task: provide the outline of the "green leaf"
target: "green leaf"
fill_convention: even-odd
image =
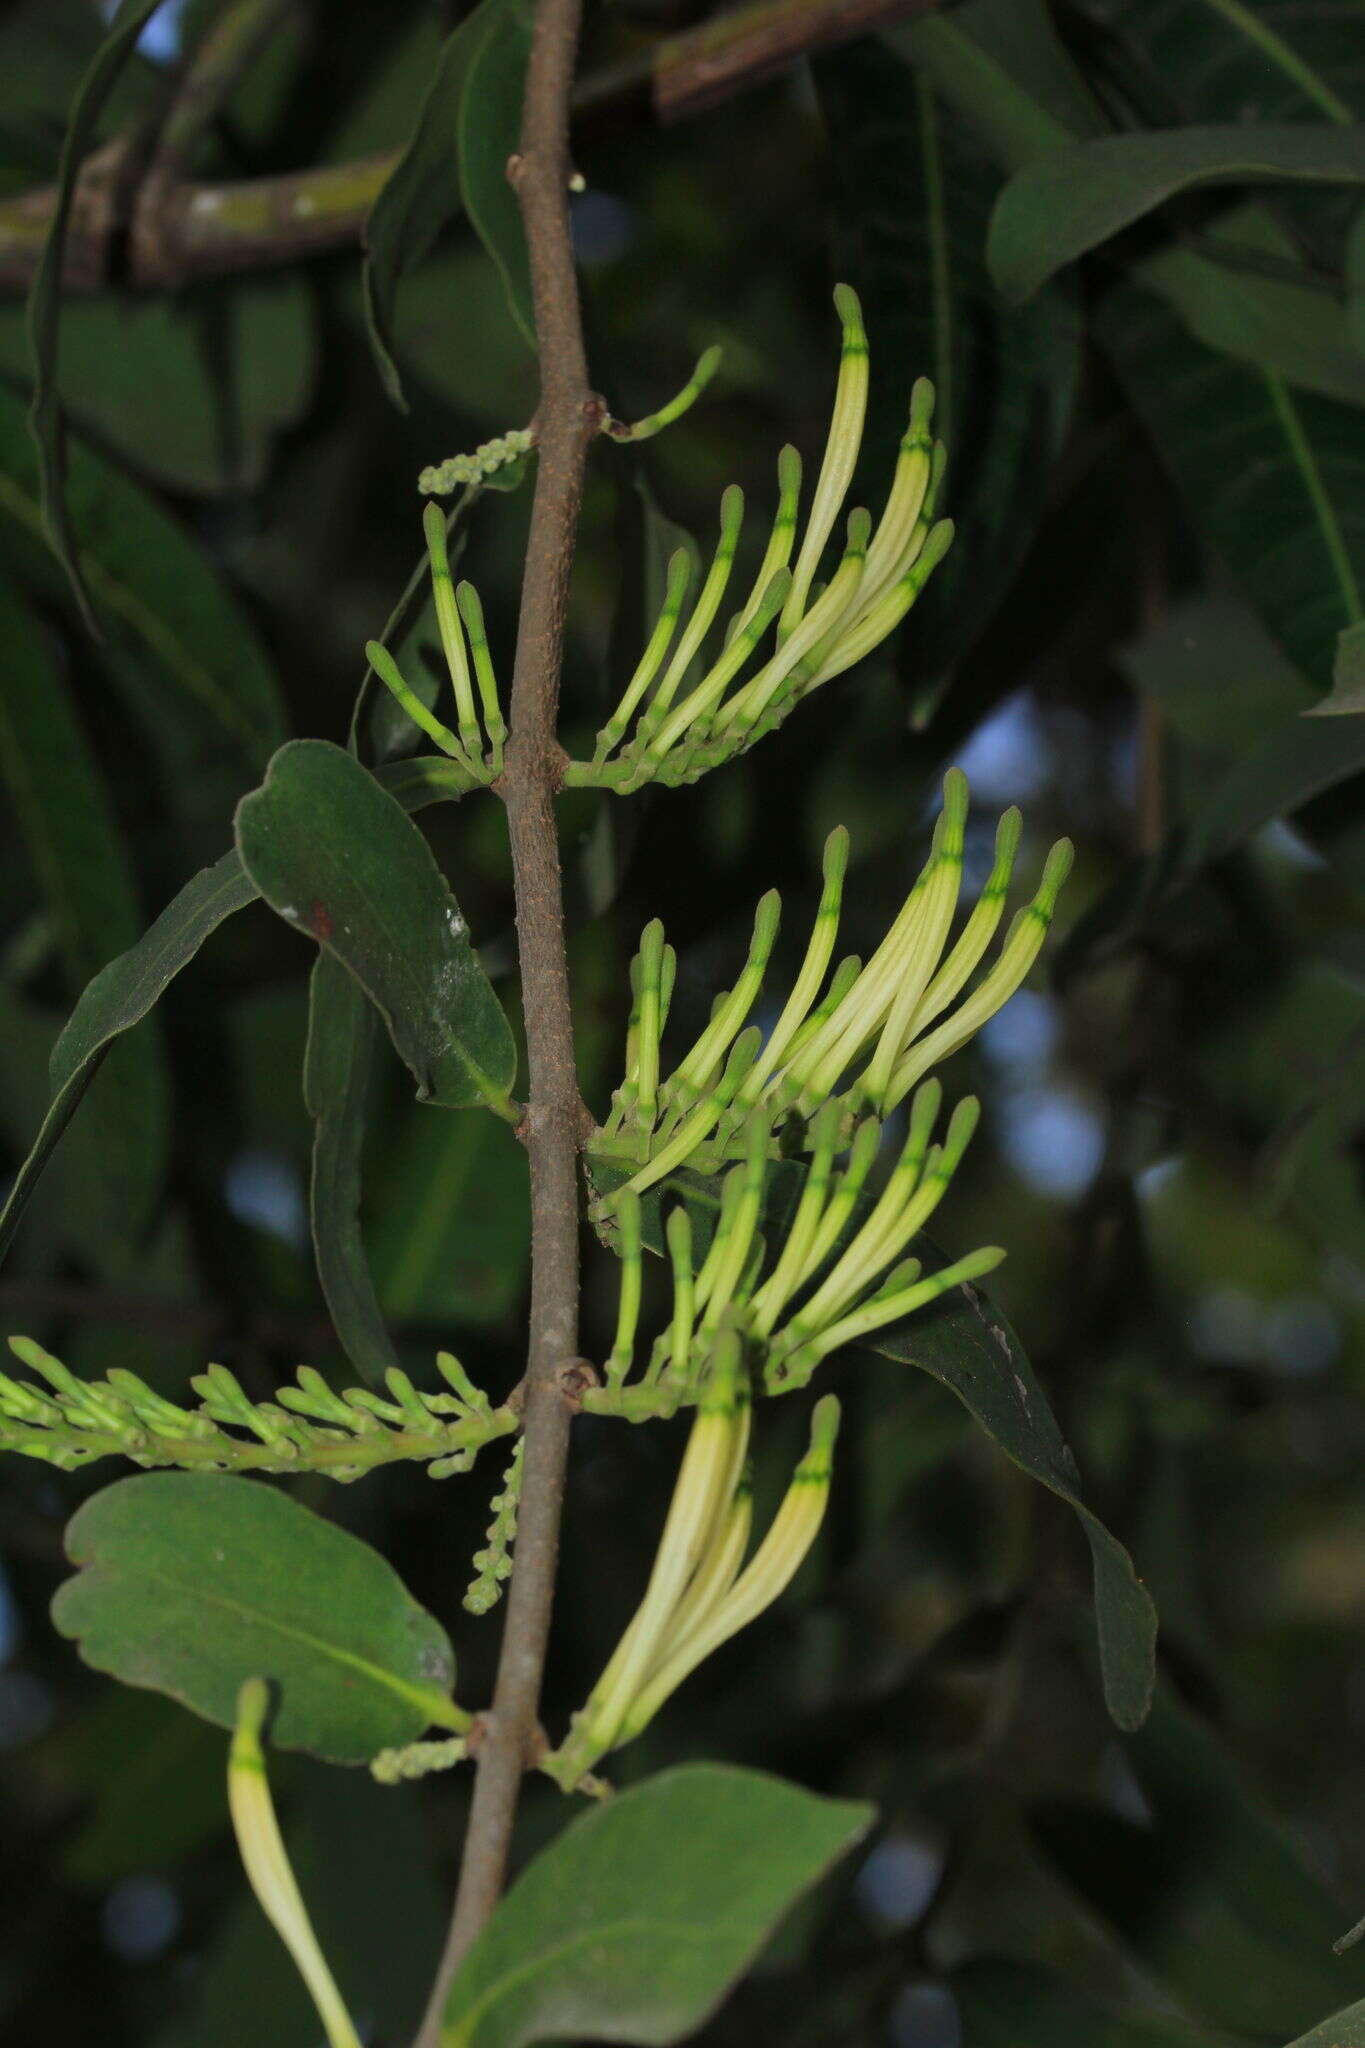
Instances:
[[[1289,2044],[1287,2048],[1365,2048],[1365,2001],[1360,2001],[1338,2012]]]
[[[1007,1319],[977,1287],[967,1285],[866,1340],[868,1349],[926,1371],[952,1391],[996,1444],[1017,1466],[1068,1504],[1078,1516],[1091,1551],[1095,1614],[1104,1696],[1112,1719],[1124,1731],[1140,1727],[1149,1709],[1155,1677],[1156,1609],[1126,1550],[1080,1497],[1078,1470],[1022,1346]],[[927,1272],[948,1263],[942,1253],[924,1261]],[[915,1250],[922,1255],[926,1242],[920,1239]]]
[[[525,1153],[509,1127],[496,1118],[433,1117],[417,1104],[405,1104],[398,1117],[385,1117],[385,1149],[372,1168],[373,1220],[370,1237],[375,1289],[384,1312],[392,1321],[481,1326],[497,1323],[514,1309],[524,1288],[529,1258],[528,1188]]]
[[[52,1606],[57,1630],[75,1639],[85,1662],[130,1684],[166,1693],[212,1722],[232,1727],[240,1684],[251,1675],[267,1677],[280,1694],[270,1739],[278,1747],[306,1749],[332,1762],[362,1764],[384,1747],[412,1742],[430,1725],[459,1728],[465,1719],[453,1704],[454,1656],[444,1630],[412,1599],[388,1563],[366,1544],[267,1485],[230,1476],[156,1472],[118,1481],[86,1502],[67,1527],[67,1551],[79,1571],[58,1590]]]
[[[225,917],[254,899],[256,892],[234,850],[193,878],[131,948],[103,968],[87,986],[53,1050],[50,1071],[52,1100],[32,1150],[18,1172],[0,1216],[0,1259],[5,1255],[42,1171],[114,1040],[145,1017],[168,985]]]
[[[577,1818],[526,1869],[465,1957],[450,1989],[441,2032],[441,2048],[523,2048],[523,2044],[568,2038],[634,2044],[678,2042],[704,2022],[792,1904],[865,1834],[874,1815],[866,1805],[827,1800],[757,1772],[694,1764],[665,1772]]]
[[[517,149],[530,43],[529,17],[524,18],[517,0],[498,0],[474,50],[459,107],[458,130],[460,182],[465,208],[486,249],[497,264],[513,316],[532,349],[537,345],[528,256],[518,201],[507,175],[508,160]]]
[[[961,1286],[902,1322],[873,1333],[859,1349],[918,1367],[950,1390],[1003,1452],[1026,1473],[1068,1503],[1080,1518],[1092,1555],[1094,1597],[1102,1679],[1107,1707],[1118,1726],[1128,1731],[1141,1725],[1152,1697],[1157,1619],[1155,1608],[1127,1552],[1080,1497],[1077,1468],[1020,1341],[1004,1314],[975,1286]],[[721,1178],[683,1169],[648,1191],[641,1201],[644,1243],[656,1253],[664,1250],[664,1206],[681,1201],[692,1219],[694,1259],[705,1257],[719,1212]],[[764,1195],[763,1226],[769,1247],[781,1247],[799,1201],[806,1169],[794,1159],[770,1167]],[[607,1193],[630,1178],[629,1170],[588,1156],[594,1187]],[[911,1248],[929,1274],[951,1261],[930,1239],[921,1234]],[[856,1203],[841,1242],[846,1243],[869,1215],[874,1198],[863,1194]]]
[[[28,848],[41,896],[54,925],[70,985],[78,989],[118,948],[131,942],[140,921],[131,867],[106,785],[89,750],[47,635],[5,587],[0,584],[0,631],[6,655],[0,666],[0,773],[10,789],[15,816]],[[168,1130],[168,1088],[159,1038],[145,1035],[125,1048],[118,1090],[102,1104],[106,1173],[115,1197],[110,1206],[129,1236],[135,1236],[154,1203],[165,1164]],[[11,1194],[0,1222],[0,1245],[15,1195]]]
[[[273,910],[332,952],[357,979],[383,1015],[396,1049],[417,1080],[419,1099],[455,1108],[481,1103],[504,1109],[516,1073],[516,1049],[507,1020],[474,954],[461,913],[425,841],[394,798],[346,751],[325,741],[291,741],[274,756],[262,787],[241,801],[235,826],[244,866]]]
[[[169,984],[225,918],[255,900],[258,893],[235,848],[190,880],[130,950],[113,960],[87,985],[53,1049],[50,1073],[53,1097],[34,1145],[19,1170],[0,1215],[0,1261],[4,1257],[43,1170],[113,1041],[145,1017]],[[420,757],[381,771],[381,782],[408,811],[459,795],[461,786],[451,787],[448,759]]]
[[[1359,713],[1365,710],[1365,620],[1341,630],[1337,637],[1330,695],[1312,708],[1312,714],[1321,716]]]
[[[1045,1809],[1036,1817],[1039,1835],[1069,1882],[1122,1940],[1151,1980],[1168,1988],[1181,2008],[1230,2031],[1277,2039],[1304,2025],[1314,2012],[1362,1987],[1365,1958],[1333,1956],[1332,1945],[1347,1919],[1246,1787],[1218,1737],[1163,1687],[1145,1728],[1125,1745],[1147,1811],[1138,1825],[1109,1811],[1071,1805]]]
[[[1245,2037],[1235,2040],[1148,2010],[1099,2004],[1049,1973],[1017,1962],[991,1959],[971,1961],[954,1972],[949,1982],[964,2026],[964,2038],[977,2048],[1090,2048],[1245,2048]]]
[[[29,295],[28,316],[34,375],[30,428],[38,455],[42,520],[49,541],[63,565],[87,623],[98,638],[97,620],[82,577],[63,493],[62,424],[56,384],[63,259],[77,176],[103,109],[126,62],[132,57],[138,36],[160,0],[124,0],[84,75],[71,110],[59,162],[56,199],[51,224]]]
[[[1295,262],[1296,248],[1265,209],[1249,205],[1219,224],[1224,251],[1217,260],[1191,247],[1166,248],[1133,264],[1133,274],[1175,307],[1193,336],[1317,393],[1365,405],[1365,360],[1353,343],[1343,310],[1319,278]],[[1000,164],[1015,171],[1051,158],[1104,125],[1056,39],[1054,30],[1029,7],[1029,34],[999,0],[971,0],[971,4],[895,33],[892,38],[972,125]],[[1267,255],[1288,276],[1264,276]]]
[[[1310,9],[1289,0],[1102,0],[1104,28],[1115,38],[1132,71],[1145,70],[1171,93],[1170,120],[1285,122],[1330,121],[1342,124],[1365,116],[1365,77],[1357,0],[1316,0]],[[1094,0],[1081,0],[1082,7],[1100,20],[1102,7]]]
[[[936,388],[935,433],[947,443],[949,461],[943,506],[957,523],[957,543],[922,595],[899,638],[901,668],[915,679],[915,717],[921,723],[952,668],[987,623],[1028,549],[1048,494],[1055,462],[1071,420],[1079,370],[1081,323],[1073,292],[1058,287],[1022,310],[1003,304],[982,259],[986,225],[1001,177],[958,113],[886,48],[865,42],[817,63],[816,78],[838,180],[841,269],[860,291],[868,326],[873,381],[857,501],[875,504],[886,489],[907,415],[910,382],[917,373],[931,376]]]
[[[105,625],[172,696],[195,710],[220,746],[224,740],[258,773],[286,730],[277,682],[264,648],[204,554],[152,498],[82,442],[67,435],[67,497],[79,539],[80,573]],[[39,483],[20,400],[0,386],[0,510],[18,539],[41,542],[43,529]],[[24,563],[41,577],[50,563],[45,550],[32,549],[36,561]]]
[[[314,1122],[310,1192],[310,1221],[319,1281],[343,1350],[362,1378],[372,1385],[381,1385],[385,1372],[399,1363],[376,1299],[360,1225],[361,1171],[367,1098],[375,1030],[375,1012],[363,989],[332,952],[320,947],[310,979],[308,1031],[303,1082],[306,1107]]]
[[[1361,620],[1365,564],[1365,420],[1360,411],[1292,390],[1275,372],[1247,367],[1214,353],[1189,336],[1165,308],[1144,295],[1124,290],[1109,301],[1096,323],[1129,397],[1145,423],[1201,529],[1222,556],[1273,634],[1303,673],[1325,691],[1332,676],[1338,634]]]
[[[197,286],[174,297],[110,296],[73,302],[63,309],[57,387],[63,412],[143,473],[172,489],[205,494],[255,490],[266,475],[276,438],[300,419],[311,398],[317,365],[312,296],[301,276]],[[0,371],[24,385],[30,383],[29,349],[21,310],[0,309]],[[173,435],[165,431],[168,417],[176,421]]]
[[[363,289],[369,337],[386,390],[396,406],[408,410],[392,342],[399,281],[421,263],[447,225],[469,204],[461,158],[465,147],[466,95],[473,68],[493,25],[514,6],[516,0],[483,0],[447,37],[412,137],[374,204],[367,225]],[[489,78],[498,83],[498,50],[492,51]],[[503,175],[515,135],[510,142],[504,136]],[[475,120],[470,139],[477,139],[480,124]]]
[[[1053,153],[1015,175],[1002,194],[991,218],[987,247],[988,263],[1000,289],[1010,298],[1024,300],[1059,270],[1181,192],[1213,185],[1296,183],[1359,184],[1365,181],[1365,129],[1243,124],[1102,136]]]

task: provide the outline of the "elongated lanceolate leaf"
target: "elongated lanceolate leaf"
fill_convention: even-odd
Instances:
[[[1365,2001],[1361,2001],[1335,2014],[1289,2044],[1287,2048],[1365,2048]]]
[[[454,1659],[449,1640],[434,1618],[413,1601],[387,1561],[356,1538],[265,1484],[229,1476],[159,1472],[118,1481],[89,1500],[67,1526],[67,1550],[79,1573],[60,1588],[52,1605],[56,1627],[76,1641],[86,1662],[129,1683],[167,1693],[208,1719],[231,1728],[241,1683],[250,1676],[265,1676],[279,1692],[271,1739],[278,1746],[306,1749],[332,1762],[362,1764],[384,1747],[412,1742],[430,1725],[460,1729],[466,1719],[453,1703]]]
[[[279,915],[326,947],[355,976],[384,1016],[396,1049],[417,1080],[419,1098],[453,1108],[483,1103],[505,1108],[515,1075],[516,1049],[503,1011],[473,952],[462,915],[427,846],[398,803],[348,752],[326,741],[289,742],[273,759],[264,784],[240,803],[236,823],[238,852],[261,893]]]
[[[665,1772],[577,1818],[526,1869],[464,1959],[451,1987],[441,2031],[441,2048],[516,2048],[550,2039],[662,2045],[684,2039],[706,2019],[791,1905],[866,1833],[874,1814],[868,1806],[822,1798],[764,1774],[733,1768],[694,1764]]]
[[[304,1099],[314,1123],[310,1192],[310,1221],[319,1280],[341,1345],[360,1375],[372,1385],[380,1384],[387,1369],[399,1363],[376,1299],[360,1226],[361,1172],[365,1112],[376,1015],[363,989],[334,955],[320,948],[310,981],[308,1034],[304,1067]]]
[[[140,920],[128,856],[105,783],[90,752],[55,657],[55,645],[8,589],[0,584],[0,635],[6,652],[0,666],[0,786],[7,786],[71,985],[78,988],[116,948],[130,943]],[[160,1041],[146,1035],[125,1048],[119,1089],[102,1101],[100,1123],[111,1216],[130,1237],[141,1227],[155,1199],[165,1161],[167,1134],[167,1084]],[[16,1187],[0,1216],[0,1249],[7,1240],[10,1216],[25,1199]]]
[[[469,204],[462,158],[466,146],[466,98],[472,70],[493,25],[515,7],[515,0],[482,0],[447,37],[412,137],[376,201],[367,222],[364,292],[368,332],[384,385],[395,404],[407,410],[399,371],[392,353],[393,323],[400,280],[423,260],[444,228]],[[503,136],[502,175],[515,140],[516,127]],[[482,142],[479,116],[471,110],[470,138]]]
[[[33,1146],[19,1170],[0,1215],[0,1260],[4,1257],[43,1170],[112,1042],[146,1016],[170,983],[225,918],[255,900],[258,892],[234,848],[188,883],[133,946],[103,968],[86,987],[53,1050],[50,1070],[53,1098]],[[405,809],[413,810],[458,796],[466,785],[451,773],[454,764],[442,757],[418,757],[381,772],[380,779]]]
[[[117,635],[177,716],[193,714],[216,746],[226,745],[257,774],[286,731],[278,684],[263,646],[204,553],[151,496],[73,434],[65,435],[65,493],[77,532],[77,552],[84,584],[111,639]],[[55,568],[44,546],[39,475],[20,400],[0,386],[0,517],[6,524],[9,551],[16,540],[35,559],[24,562],[25,579]]]
[[[34,371],[34,388],[30,424],[39,459],[43,523],[55,552],[62,561],[88,624],[97,633],[96,619],[82,576],[62,494],[62,426],[56,391],[57,355],[64,251],[76,180],[103,108],[125,62],[131,57],[139,34],[160,0],[124,0],[85,74],[73,104],[59,162],[56,205],[29,299],[29,322]]]
[[[1242,124],[1103,136],[1060,149],[1018,173],[1003,191],[992,215],[987,246],[988,261],[998,286],[1009,297],[1023,300],[1059,270],[1181,192],[1207,186],[1295,183],[1355,186],[1365,182],[1365,129],[1316,125],[1278,126]]]
[[[517,197],[507,175],[508,162],[517,147],[530,46],[529,10],[523,15],[519,0],[495,0],[473,55],[460,101],[458,132],[460,185],[468,216],[499,269],[512,313],[527,342],[534,348],[536,339],[528,257]]]

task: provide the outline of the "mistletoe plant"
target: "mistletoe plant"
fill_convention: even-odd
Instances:
[[[551,797],[562,786],[615,794],[692,782],[752,748],[897,629],[952,542],[929,382],[918,380],[880,517],[845,507],[860,450],[868,388],[867,342],[856,294],[837,288],[843,343],[827,443],[808,497],[795,449],[780,453],[776,506],[751,581],[732,591],[745,546],[743,494],[724,494],[714,555],[695,591],[685,552],[669,563],[662,606],[633,672],[586,758],[565,759],[553,729],[569,539],[590,440],[643,440],[684,413],[716,369],[714,350],[676,400],[633,428],[614,421],[587,389],[563,216],[564,10],[547,0],[532,62],[518,178],[542,329],[543,394],[536,426],[424,472],[426,569],[451,691],[446,710],[404,678],[384,636],[368,644],[370,671],[437,751],[373,772],[362,760],[364,692],[348,747],[294,741],[239,807],[235,846],[88,988],[54,1055],[55,1103],[0,1225],[5,1239],[107,1046],[143,1014],[222,917],[257,895],[318,946],[304,1087],[318,1130],[312,1197],[321,1284],[360,1385],[308,1367],[263,1401],[214,1363],[182,1405],[125,1368],[85,1381],[27,1337],[11,1340],[22,1374],[0,1375],[0,1446],[65,1470],[115,1456],[145,1470],[92,1496],[73,1518],[55,1620],[91,1664],[231,1727],[230,1807],[248,1879],[299,1967],[332,2048],[361,2039],[315,1938],[274,1817],[262,1738],[398,1781],[473,1760],[477,1770],[452,1933],[420,2039],[423,2046],[591,2033],[673,2040],[702,2017],[793,1895],[863,1831],[868,1813],[740,1772],[680,1771],[588,1810],[536,1861],[498,1912],[520,1776],[533,1767],[568,1793],[607,1794],[601,1766],[665,1711],[699,1665],[779,1599],[815,1543],[837,1468],[838,1398],[822,1391],[786,1495],[755,1543],[748,1453],[773,1401],[800,1396],[844,1352],[868,1345],[936,1371],[1020,1464],[1079,1508],[1096,1557],[1104,1683],[1119,1721],[1139,1719],[1150,1680],[1151,1616],[1123,1552],[1078,1502],[1068,1457],[1021,1353],[974,1288],[1004,1254],[990,1246],[947,1259],[925,1236],[978,1121],[971,1097],[945,1111],[938,1069],[1022,984],[1042,946],[1071,857],[1063,840],[1002,935],[1022,824],[1007,811],[985,885],[960,919],[968,802],[964,776],[950,770],[922,872],[870,958],[836,957],[850,835],[829,835],[816,918],[791,988],[764,995],[781,909],[775,891],[758,903],[749,953],[690,1046],[669,1043],[676,958],[657,919],[640,936],[620,1080],[599,1123],[577,1097]],[[445,1351],[427,1388],[400,1367],[379,1318],[358,1238],[358,1157],[333,1122],[339,1103],[359,1097],[376,1015],[430,1103],[496,1114],[515,1124],[532,1158],[532,1287],[529,1365],[522,1387],[496,1401]],[[691,1429],[638,1609],[570,1727],[543,1732],[537,1717],[570,1418],[577,1410],[640,1426],[692,1410]],[[463,1605],[477,1618],[512,1585],[495,1698],[487,1705],[457,1699],[452,1644],[376,1553],[258,1477],[315,1474],[346,1482],[404,1460],[439,1480],[466,1473],[496,1439],[512,1440]],[[454,896],[407,812],[488,790],[506,804],[514,859],[531,1093],[512,1101],[518,1050]],[[490,481],[512,481],[539,462],[509,717],[478,592],[452,577],[449,535]],[[581,1205],[619,1268],[617,1328],[605,1358],[579,1356],[576,1304]],[[636,1924],[665,1895],[686,1931],[612,1950],[613,1915]],[[651,1326],[645,1252],[671,1291]],[[593,1960],[567,1960],[566,1914]]]

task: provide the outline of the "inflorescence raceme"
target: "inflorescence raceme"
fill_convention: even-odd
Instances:
[[[779,456],[777,513],[754,582],[716,645],[714,635],[741,543],[744,492],[733,486],[722,497],[718,546],[694,602],[689,603],[692,566],[686,549],[671,557],[661,614],[619,702],[602,728],[591,760],[566,763],[564,782],[628,793],[651,781],[680,785],[739,755],[783,722],[799,702],[873,651],[897,628],[952,542],[953,524],[934,516],[947,454],[932,435],[933,385],[917,379],[888,497],[879,523],[862,507],[849,513],[844,551],[827,584],[816,581],[820,564],[850,487],[861,444],[868,392],[868,345],[856,292],[841,284],[834,294],[843,329],[840,367],[827,444],[803,527],[800,514],[802,462],[794,446]],[[502,774],[505,727],[479,599],[472,583],[451,584],[445,515],[433,501],[423,513],[437,623],[457,709],[454,731],[423,702],[382,643],[366,645],[371,667],[416,725],[466,776],[470,789]],[[421,474],[424,493],[477,485],[533,446],[530,430],[521,430]],[[713,376],[721,352],[712,348],[682,391],[657,412],[629,427],[607,417],[602,429],[618,441],[646,440],[685,412]]]
[[[18,1335],[9,1339],[11,1350],[36,1378],[25,1382],[0,1373],[0,1450],[17,1451],[67,1470],[113,1454],[143,1466],[209,1471],[319,1472],[339,1481],[351,1480],[384,1463],[420,1461],[435,1479],[468,1470],[481,1446],[518,1428],[518,1417],[510,1407],[494,1408],[450,1353],[437,1354],[447,1392],[422,1393],[398,1367],[387,1373],[388,1398],[366,1389],[348,1388],[339,1395],[313,1367],[300,1366],[296,1385],[279,1388],[276,1402],[252,1402],[228,1369],[215,1364],[192,1380],[201,1404],[190,1410],[165,1399],[129,1370],[111,1369],[106,1380],[84,1382],[32,1340]]]
[[[698,1269],[694,1270],[693,1225],[685,1206],[670,1210],[664,1231],[672,1270],[673,1308],[669,1326],[656,1338],[642,1374],[633,1379],[642,1290],[643,1214],[639,1195],[627,1187],[613,1203],[621,1268],[617,1331],[600,1386],[586,1393],[584,1407],[639,1420],[700,1400],[719,1349],[738,1341],[757,1390],[775,1395],[806,1384],[825,1356],[923,1308],[942,1294],[993,1269],[1004,1255],[998,1247],[981,1248],[927,1275],[916,1257],[905,1255],[940,1203],[977,1124],[978,1102],[970,1096],[955,1107],[940,1143],[931,1142],[942,1099],[940,1084],[932,1078],[915,1092],[899,1157],[875,1201],[865,1190],[885,1129],[872,1115],[857,1122],[849,1143],[838,1102],[824,1105],[811,1126],[812,1151],[800,1197],[780,1245],[769,1245],[762,1232],[769,1167],[766,1119],[755,1112],[744,1132],[744,1155],[725,1176],[714,1234]]]
[[[732,486],[722,498],[718,547],[695,601],[687,610],[691,569],[685,550],[671,558],[661,613],[636,670],[598,738],[592,761],[569,763],[565,781],[631,791],[650,781],[685,784],[745,750],[784,721],[799,702],[868,654],[898,626],[952,542],[953,523],[933,518],[947,453],[932,437],[933,386],[918,379],[887,503],[877,528],[865,508],[849,514],[844,552],[827,585],[816,583],[817,570],[852,480],[861,442],[868,390],[867,342],[857,295],[843,284],[834,295],[844,329],[840,367],[828,442],[798,547],[802,461],[793,446],[784,448],[778,462],[779,499],[775,521],[753,585],[709,659],[704,649],[725,599],[740,541],[744,510],[743,492]],[[758,652],[771,631],[773,643],[766,655]]]
[[[747,1022],[758,1002],[778,928],[781,899],[771,891],[758,906],[749,956],[735,986],[717,997],[709,1023],[666,1079],[661,1073],[661,1043],[677,967],[658,920],[647,926],[631,971],[633,1005],[627,1033],[625,1075],[606,1123],[589,1148],[595,1158],[633,1172],[627,1186],[637,1195],[683,1166],[714,1173],[739,1150],[745,1126],[760,1115],[775,1149],[779,1125],[811,1124],[823,1105],[835,1102],[845,1131],[866,1111],[885,1118],[930,1070],[962,1046],[1020,987],[1042,945],[1072,858],[1068,840],[1053,845],[1035,896],[1012,920],[995,960],[966,995],[1001,923],[1021,830],[1020,813],[1012,808],[999,820],[993,870],[954,944],[947,945],[960,891],[968,800],[966,779],[956,768],[945,777],[943,805],[927,861],[897,919],[865,965],[854,955],[832,968],[848,854],[848,833],[839,827],[825,843],[823,891],[806,953],[787,1001],[768,1034]],[[604,1198],[603,1210],[619,1206],[618,1194]]]

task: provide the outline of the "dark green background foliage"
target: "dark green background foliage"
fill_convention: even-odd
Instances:
[[[1079,854],[1044,968],[945,1078],[984,1097],[983,1126],[934,1231],[950,1254],[998,1241],[1010,1257],[991,1282],[1077,1455],[1088,1501],[1129,1548],[1162,1613],[1161,1688],[1145,1728],[1120,1736],[1103,1713],[1084,1543],[1069,1508],[993,1450],[941,1383],[888,1356],[825,1368],[846,1410],[828,1526],[792,1597],[712,1661],[611,1769],[623,1785],[695,1756],[762,1769],[879,1810],[877,1828],[802,1907],[702,2040],[929,2048],[1283,2048],[1365,1994],[1365,1966],[1330,1946],[1365,1904],[1365,731],[1358,712],[1306,718],[1334,689],[1357,703],[1365,578],[1365,23],[1356,0],[966,0],[842,49],[668,129],[609,97],[581,121],[576,222],[593,377],[619,418],[652,411],[717,339],[726,364],[696,412],[643,450],[595,449],[574,583],[562,720],[567,740],[593,734],[639,647],[644,593],[681,527],[707,546],[725,483],[770,505],[777,447],[819,452],[837,353],[829,287],[845,276],[864,294],[875,380],[861,479],[878,504],[916,373],[938,382],[957,546],[893,647],[829,689],[742,763],[687,790],[561,803],[583,1088],[600,1113],[617,1073],[629,952],[655,913],[679,949],[678,1038],[735,973],[760,891],[784,890],[779,988],[809,929],[825,833],[852,831],[847,944],[867,954],[916,874],[944,766],[967,766],[979,875],[999,809],[1024,804],[1026,873],[1064,831]],[[385,1031],[335,1017],[303,1075],[313,943],[257,902],[231,848],[233,810],[286,736],[345,743],[364,658],[420,553],[417,470],[528,420],[536,381],[501,188],[520,31],[447,59],[432,110],[469,128],[461,189],[440,173],[419,118],[454,11],[340,0],[287,16],[196,150],[194,175],[232,180],[410,147],[366,290],[357,249],[157,294],[111,290],[64,306],[55,390],[68,416],[66,509],[99,646],[42,536],[22,303],[0,304],[0,1131],[6,1174],[30,1151],[49,1099],[48,1056],[75,998],[201,867],[202,949],[98,1070],[18,1230],[0,1281],[0,1330],[33,1333],[87,1377],[124,1364],[175,1399],[214,1357],[262,1399],[303,1360],[345,1374],[308,1243],[312,1119],[328,1094],[319,1204],[341,1217],[358,1174],[372,1283],[350,1306],[352,1360],[373,1375],[391,1353],[427,1388],[440,1343],[499,1401],[519,1376],[526,1272],[526,1166],[507,1121],[418,1093]],[[169,1701],[100,1680],[48,1623],[67,1520],[116,1470],[61,1474],[16,1458],[0,1467],[0,2040],[126,2044],[205,2048],[257,2038],[308,2048],[317,2031],[228,1850],[221,1735]],[[276,1782],[322,1935],[370,2039],[402,2042],[431,1968],[468,1790],[462,1774],[392,1792],[290,1756]],[[545,1718],[559,1731],[636,1600],[676,1460],[677,1430],[579,1421]],[[458,1608],[500,1469],[496,1450],[443,1483],[399,1466],[350,1489],[299,1481],[298,1500],[379,1547],[455,1642],[463,1702],[487,1699],[499,1624]],[[435,855],[512,1022],[518,1001],[504,822],[492,797],[440,803],[401,769],[415,737],[387,703],[360,720],[362,747]],[[50,181],[99,18],[83,0],[19,0],[0,24],[0,201]],[[528,489],[480,499],[460,567],[482,591],[500,673],[509,674]],[[195,0],[118,74],[97,138],[137,122],[215,10]],[[590,9],[584,69],[596,73],[705,11],[665,0]],[[74,1101],[104,1031],[149,1007],[152,967],[58,1057]],[[775,1497],[805,1428],[795,1403],[760,1414],[758,1488]],[[609,1346],[615,1262],[594,1246],[586,1270],[586,1348]],[[397,641],[406,674],[435,680],[429,611]],[[522,1854],[559,1828],[558,1794],[528,1793]],[[467,69],[495,80],[475,111],[457,91]],[[1312,2039],[1362,2040],[1358,2017]]]

